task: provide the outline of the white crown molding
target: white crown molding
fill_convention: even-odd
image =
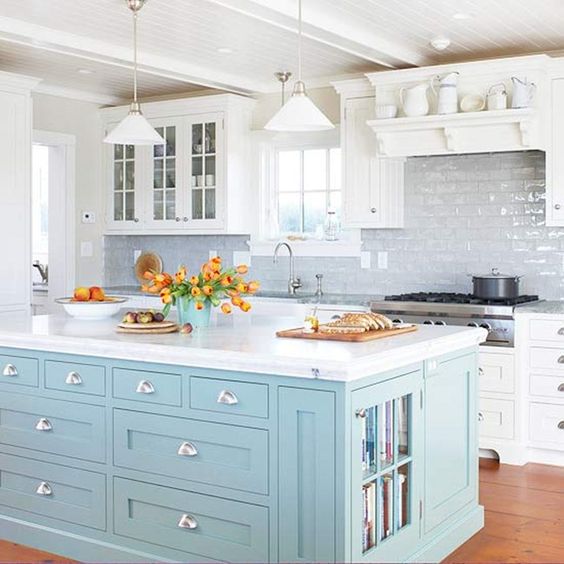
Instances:
[[[33,93],[36,93],[77,100],[96,104],[102,106],[113,106],[126,103],[123,99],[105,94],[62,87],[46,83],[40,83],[33,89]]]

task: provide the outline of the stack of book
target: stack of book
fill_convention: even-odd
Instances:
[[[366,552],[376,544],[376,523],[375,519],[376,503],[376,482],[372,482],[363,486],[362,494],[363,512],[363,530],[362,540],[363,552]]]

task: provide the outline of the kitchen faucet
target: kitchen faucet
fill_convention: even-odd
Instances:
[[[39,272],[42,280],[42,283],[47,284],[48,282],[48,265],[42,265],[40,261],[39,260],[35,260],[32,264]]]
[[[278,261],[278,253],[281,247],[285,246],[288,250],[289,256],[289,268],[288,293],[291,295],[296,295],[296,290],[302,287],[301,281],[299,277],[295,277],[294,260],[294,255],[291,246],[286,242],[279,242],[276,246],[274,251],[273,258],[273,262],[276,264]]]

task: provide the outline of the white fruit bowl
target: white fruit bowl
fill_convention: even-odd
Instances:
[[[54,301],[62,305],[67,314],[78,319],[91,320],[96,320],[109,318],[118,313],[127,299],[118,297],[106,297],[105,301],[101,302],[95,301],[86,301],[82,302],[69,298],[60,298]]]

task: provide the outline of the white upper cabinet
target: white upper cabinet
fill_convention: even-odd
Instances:
[[[564,161],[563,157],[564,151],[564,67],[555,73],[555,78],[552,82],[551,99],[550,141],[546,155],[546,223],[550,226],[564,226]]]
[[[109,232],[132,233],[137,232],[244,233],[248,230],[242,210],[247,209],[252,196],[249,186],[250,160],[250,121],[254,101],[240,96],[228,94],[162,102],[148,103],[143,106],[144,114],[165,140],[165,144],[152,147],[142,146],[109,146],[107,150],[107,228]],[[126,107],[102,110],[108,131],[128,112]]]
[[[396,228],[403,227],[404,158],[382,158],[377,155],[376,146],[376,136],[367,123],[374,117],[375,100],[367,80],[360,79],[333,83],[341,97],[341,145],[343,153],[343,223],[345,227],[356,228]]]

